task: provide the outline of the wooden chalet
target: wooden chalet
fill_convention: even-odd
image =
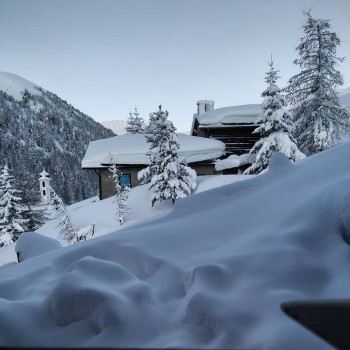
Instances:
[[[194,116],[191,133],[192,136],[196,136],[219,140],[225,144],[225,154],[224,158],[233,155],[239,156],[248,153],[254,145],[259,139],[259,135],[253,134],[253,132],[257,127],[256,121],[258,116],[261,112],[261,104],[256,104],[244,105],[214,109],[214,101],[208,100],[202,100],[197,102],[198,107],[197,112]],[[249,165],[243,165],[237,168],[224,170],[224,174],[229,174],[240,173],[246,169]]]
[[[147,153],[150,145],[146,141],[145,135],[141,134],[127,134],[90,142],[82,163],[82,169],[93,170],[98,174],[99,178],[100,199],[107,198],[115,194],[115,187],[113,182],[112,175],[108,168],[113,164],[116,164],[122,173],[120,180],[122,186],[134,187],[140,184],[137,174],[141,170],[148,166],[149,160]],[[179,160],[185,160],[189,166],[197,172],[197,175],[211,175],[223,172],[215,170],[215,160],[219,158],[224,154],[225,146],[222,142],[215,140],[203,139],[181,134],[177,134],[180,147],[178,154]]]

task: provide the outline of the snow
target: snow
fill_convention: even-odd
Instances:
[[[64,149],[61,145],[57,140],[53,140],[54,143],[58,151],[62,152],[63,153],[64,153]]]
[[[44,168],[43,171],[39,174],[40,176],[39,180],[44,180],[48,179],[52,180],[49,178],[49,175],[45,170]]]
[[[111,120],[109,121],[104,121],[100,122],[103,126],[107,128],[112,130],[116,135],[121,135],[126,133],[126,128],[128,125],[128,121],[126,120]]]
[[[130,191],[128,202],[130,206],[130,212],[126,221],[122,226],[119,225],[115,207],[115,197],[111,197],[101,201],[99,201],[97,196],[74,204],[67,207],[67,210],[73,222],[76,232],[86,232],[94,224],[95,230],[94,238],[102,236],[131,225],[142,222],[167,214],[173,206],[167,202],[156,206],[157,210],[151,208],[149,203],[152,192],[148,190],[149,185],[134,187]],[[194,192],[195,194],[238,181],[245,180],[254,176],[246,175],[224,175],[214,175],[210,176],[197,176],[197,187]],[[49,221],[35,232],[58,241],[59,236],[58,219]],[[15,243],[8,246],[0,247],[0,265],[12,264],[17,261],[15,250]],[[34,247],[34,251],[29,254],[34,256],[37,249]],[[68,246],[67,242],[62,242],[62,246]]]
[[[61,244],[57,240],[40,234],[36,232],[23,232],[19,238],[15,246],[15,250],[19,257],[20,262],[45,253],[61,248]]]
[[[22,100],[22,92],[26,89],[32,94],[36,94],[38,95],[42,93],[34,87],[38,86],[23,78],[11,73],[4,72],[0,72],[0,90],[4,91],[11,96],[17,100]]]
[[[348,88],[342,89],[339,91],[339,96],[343,96],[349,94],[350,94],[350,87],[346,87]]]
[[[342,105],[344,105],[349,108],[350,108],[350,87],[349,87],[346,89],[342,90],[339,94],[339,99]]]
[[[106,139],[91,141],[82,162],[82,168],[92,168],[99,167],[103,164],[111,164],[111,159],[118,164],[140,164],[149,165],[149,158],[146,154],[151,146],[146,141],[145,135],[139,134],[126,134]],[[214,159],[219,157],[224,153],[225,145],[221,141],[197,137],[181,134],[176,134],[180,145],[178,155],[180,160],[185,158],[188,163]]]
[[[69,208],[74,222],[85,227],[97,218],[96,227],[111,234],[33,257],[18,264],[8,264],[0,268],[0,340],[1,346],[56,347],[227,348],[262,349],[330,349],[329,345],[285,316],[280,309],[280,303],[291,300],[348,298],[350,287],[349,265],[350,261],[350,209],[350,162],[350,143],[345,143],[295,163],[286,162],[279,154],[271,161],[270,171],[244,181],[221,186],[177,201],[174,208],[158,211],[148,208],[152,213],[147,220],[131,223],[118,230],[108,213],[113,208],[109,199],[100,202],[80,203]],[[147,193],[144,185],[132,190],[134,200],[140,201]],[[208,178],[212,181],[234,177],[226,175]],[[48,223],[43,229],[47,234],[51,232]]]
[[[197,116],[200,125],[223,124],[253,124],[257,121],[257,117],[261,112],[261,104],[249,104],[247,105],[242,105],[215,109]]]
[[[218,160],[215,164],[215,168],[217,171],[221,171],[227,169],[239,167],[247,164],[251,164],[252,160],[250,155],[248,152],[247,154],[237,155],[232,155],[224,159],[220,160]]]

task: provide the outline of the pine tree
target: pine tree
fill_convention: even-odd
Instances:
[[[53,188],[50,185],[50,193],[53,203],[55,203],[55,210],[56,218],[58,219],[58,223],[56,227],[59,231],[58,237],[61,241],[65,241],[69,243],[73,243],[73,244],[78,242],[77,235],[74,229],[72,221],[61,198],[57,195]]]
[[[138,176],[145,184],[150,178],[150,189],[154,187],[154,192],[151,197],[151,205],[154,206],[155,202],[171,199],[174,205],[176,199],[183,198],[190,195],[192,190],[196,188],[196,172],[183,162],[179,162],[177,153],[179,148],[179,144],[175,132],[175,128],[172,122],[168,120],[168,111],[163,112],[159,105],[159,111],[150,116],[150,124],[152,132],[150,135],[146,135],[147,142],[151,143],[150,150],[147,154],[150,160],[150,165],[146,168],[139,172]]]
[[[120,225],[124,224],[126,219],[126,216],[130,209],[128,205],[128,200],[129,188],[127,187],[122,187],[120,184],[120,178],[122,174],[118,167],[114,164],[109,168],[109,170],[112,174],[113,179],[115,186],[116,193],[115,196],[115,200],[117,208],[117,215]]]
[[[302,151],[308,155],[321,151],[330,147],[337,143],[348,130],[350,114],[345,108],[340,105],[338,97],[335,91],[335,87],[343,85],[343,78],[339,71],[335,69],[336,64],[343,61],[344,59],[336,56],[336,48],[341,43],[336,33],[330,31],[330,25],[328,20],[316,19],[312,18],[310,13],[306,13],[307,20],[303,27],[305,36],[297,48],[300,58],[293,62],[301,68],[301,72],[295,75],[290,79],[286,88],[288,100],[294,105],[292,112],[296,123],[295,134],[299,145]]]
[[[133,113],[129,112],[128,124],[125,130],[126,130],[127,133],[136,134],[140,134],[144,133],[144,128],[143,126],[144,122],[143,118],[139,117],[139,114],[137,109],[136,107]]]
[[[21,204],[22,198],[18,196],[22,192],[14,188],[15,180],[13,176],[9,174],[9,169],[7,165],[5,165],[2,170],[0,177],[0,246],[8,245],[16,241],[24,230],[28,221],[23,214],[23,207]]]
[[[49,219],[47,211],[45,207],[30,204],[26,204],[28,205],[24,206],[23,213],[23,217],[27,219],[28,221],[26,224],[26,231],[27,231],[31,232],[36,230],[39,228]]]
[[[257,174],[268,169],[270,157],[276,152],[282,152],[293,162],[306,156],[299,151],[292,134],[293,125],[290,114],[286,109],[285,97],[281,94],[281,90],[276,84],[278,77],[277,72],[273,67],[272,58],[269,63],[270,69],[266,74],[265,80],[268,86],[263,92],[261,96],[265,98],[262,104],[262,112],[257,121],[259,127],[255,129],[253,133],[258,133],[261,137],[251,149],[250,153],[254,162],[249,168],[245,170],[244,174]]]

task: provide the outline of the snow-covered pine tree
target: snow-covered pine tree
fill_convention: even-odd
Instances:
[[[22,213],[24,218],[28,219],[28,221],[26,224],[26,231],[30,231],[28,232],[34,231],[41,227],[49,218],[48,215],[47,210],[45,207],[38,205],[28,204],[24,206],[23,213]]]
[[[149,116],[149,118],[147,126],[145,128],[144,133],[147,134],[152,134],[154,133],[154,129],[156,124],[156,120],[158,117],[159,116],[155,113],[150,113]]]
[[[65,241],[69,243],[73,243],[74,244],[78,242],[77,236],[75,231],[73,225],[72,221],[61,198],[57,194],[50,185],[50,193],[53,203],[55,203],[55,210],[56,218],[58,219],[58,223],[56,227],[59,231],[58,237],[61,241]]]
[[[115,186],[116,193],[115,196],[115,201],[117,208],[117,212],[116,214],[118,218],[120,225],[124,224],[126,217],[127,214],[130,210],[128,203],[128,199],[129,189],[128,187],[122,187],[120,183],[120,178],[122,174],[118,167],[114,163],[109,169],[109,170],[112,174],[113,179]]]
[[[189,196],[196,187],[196,172],[184,163],[179,161],[177,153],[179,148],[178,138],[175,134],[175,128],[172,122],[168,120],[168,111],[163,112],[159,105],[159,111],[150,115],[150,124],[152,133],[146,136],[147,142],[151,144],[150,150],[147,154],[150,160],[150,165],[146,168],[139,172],[138,176],[145,184],[150,178],[150,189],[154,187],[154,192],[151,197],[151,205],[153,206],[155,202],[164,200],[171,199],[174,204],[177,199]]]
[[[23,214],[23,207],[21,203],[22,199],[19,195],[22,192],[14,188],[15,180],[13,176],[9,173],[9,169],[7,165],[5,165],[2,170],[0,177],[0,246],[8,245],[16,241],[24,230],[28,221]]]
[[[276,152],[283,152],[292,162],[306,157],[299,150],[292,135],[292,129],[293,125],[290,114],[286,109],[285,97],[281,94],[281,90],[276,84],[278,77],[278,71],[274,70],[272,58],[269,64],[270,68],[265,78],[268,87],[263,92],[261,96],[265,98],[262,104],[262,112],[257,120],[258,126],[253,133],[258,133],[261,137],[252,148],[250,152],[251,157],[254,161],[250,167],[245,170],[244,174],[257,174],[265,171],[268,167],[271,156]]]
[[[155,140],[155,136],[158,131],[159,125],[160,112],[149,113],[149,119],[148,124],[145,130],[145,135],[147,142],[151,143],[150,150],[146,153],[150,160],[150,165],[138,173],[138,179],[141,180],[141,185],[146,184],[150,182],[154,174],[158,174],[160,170],[159,165],[158,159],[155,152],[152,151],[153,148],[157,147],[157,143],[152,140]],[[161,109],[161,106],[158,107]]]
[[[343,107],[340,104],[335,88],[339,86],[343,85],[343,78],[340,72],[335,69],[336,64],[343,61],[344,59],[336,56],[336,48],[341,43],[336,33],[330,31],[330,27],[329,20],[315,19],[308,13],[306,13],[307,20],[303,27],[305,34],[297,48],[300,58],[293,62],[301,68],[301,72],[291,77],[285,90],[287,94],[288,101],[294,106],[292,112],[295,123],[295,133],[300,149],[308,155],[324,150],[334,145],[341,139],[343,135],[348,133],[350,113]]]
[[[144,133],[144,129],[143,124],[144,126],[144,120],[139,115],[137,108],[136,107],[133,113],[129,112],[128,124],[125,130],[126,130],[127,133],[136,134],[140,134]]]

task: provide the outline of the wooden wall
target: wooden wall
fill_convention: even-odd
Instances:
[[[219,140],[225,143],[226,149],[225,147],[226,156],[233,154],[240,155],[249,152],[256,142],[260,139],[259,135],[251,133],[256,129],[257,125],[238,125],[233,127],[209,128],[202,127],[198,130],[197,135],[199,136],[211,138]]]
[[[104,199],[113,196],[115,193],[115,189],[112,176],[108,168],[99,168],[95,169],[100,179],[100,199]],[[122,173],[131,175],[131,187],[134,187],[140,184],[140,182],[137,178],[137,173],[146,167],[146,165],[138,165],[132,166],[122,165],[118,167]],[[197,175],[211,175],[223,173],[215,171],[214,163],[208,163],[204,162],[202,163],[190,163],[189,166],[194,169],[197,173]]]

